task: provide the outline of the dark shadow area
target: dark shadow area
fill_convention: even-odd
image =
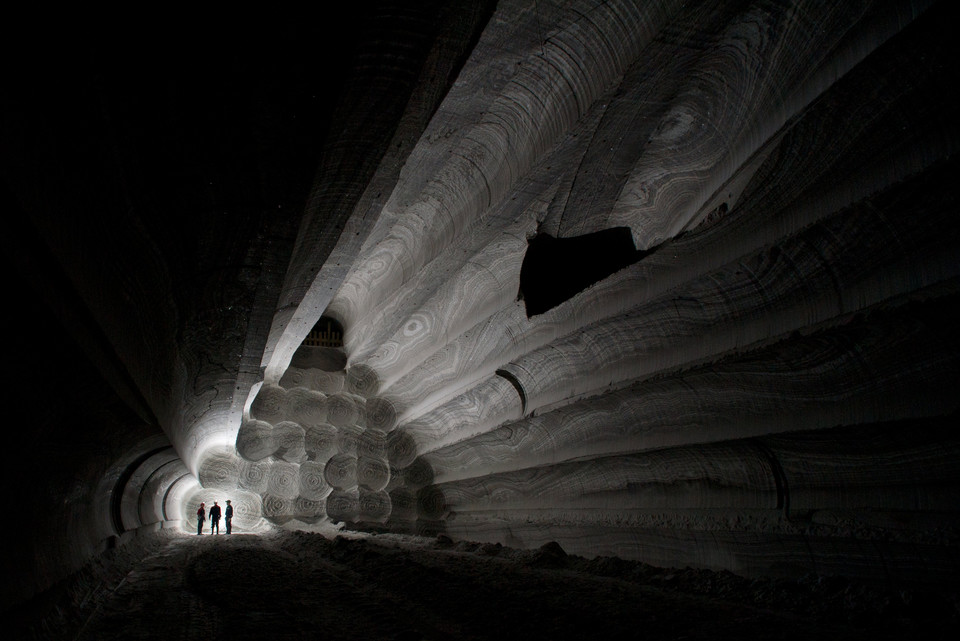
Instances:
[[[138,639],[427,639],[431,640],[490,639],[556,640],[613,639],[854,639],[947,638],[958,623],[956,590],[879,587],[839,577],[808,575],[798,580],[747,578],[723,571],[660,568],[614,557],[586,558],[568,554],[554,541],[524,551],[499,544],[452,540],[449,536],[365,535],[348,532],[332,537],[306,532],[275,532],[270,534],[157,539],[135,559],[130,555],[108,559],[94,579],[101,587],[67,620],[62,609],[45,611],[60,618],[57,628],[19,627],[20,616],[11,616],[15,638]]]
[[[545,312],[561,304],[600,280],[636,262],[657,249],[642,251],[636,250],[630,229],[626,227],[619,227],[570,238],[558,238],[542,233],[531,239],[521,269],[518,299],[524,300],[528,318]]]

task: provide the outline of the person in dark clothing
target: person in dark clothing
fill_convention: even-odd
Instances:
[[[210,508],[209,515],[211,522],[210,529],[212,534],[216,533],[219,534],[219,522],[221,515],[221,509],[215,501],[213,506]]]
[[[226,506],[224,516],[225,516],[226,534],[231,534],[231,523],[233,515],[233,508],[230,500],[226,500]]]
[[[205,512],[204,503],[201,503],[199,508],[197,511],[198,524],[197,529],[197,534],[200,535],[202,534],[203,525],[205,520]]]

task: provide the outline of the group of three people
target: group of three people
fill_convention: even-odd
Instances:
[[[209,517],[211,521],[210,530],[210,534],[219,533],[219,521],[221,517],[221,509],[216,500],[209,511]],[[226,534],[230,534],[232,529],[231,524],[233,516],[233,508],[230,500],[226,500],[225,518]],[[202,501],[197,512],[198,523],[197,534],[202,535],[203,526],[206,516],[205,505]]]

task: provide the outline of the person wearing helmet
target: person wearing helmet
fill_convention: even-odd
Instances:
[[[226,534],[231,534],[231,524],[233,516],[233,508],[230,500],[226,500],[225,516],[225,520]]]
[[[210,528],[210,534],[219,534],[219,523],[221,515],[221,509],[217,502],[215,501],[213,506],[209,509],[209,515],[211,523]]]
[[[198,510],[197,511],[197,517],[198,521],[197,534],[200,535],[202,534],[203,525],[205,520],[205,504],[201,502]]]

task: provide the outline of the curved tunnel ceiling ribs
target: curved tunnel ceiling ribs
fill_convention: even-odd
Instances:
[[[796,567],[813,567],[822,553],[845,546],[846,523],[870,523],[867,536],[906,574],[919,576],[950,555],[944,548],[922,559],[910,550],[923,533],[896,525],[903,513],[920,513],[955,493],[960,471],[938,422],[958,409],[949,388],[958,380],[958,346],[951,330],[959,281],[954,197],[940,186],[956,168],[957,131],[939,89],[946,80],[949,37],[936,23],[939,7],[917,16],[905,3],[797,3],[775,9],[761,3],[543,3],[501,2],[470,58],[407,161],[380,217],[326,311],[344,327],[344,369],[312,367],[304,347],[278,384],[261,388],[237,444],[245,465],[298,466],[326,496],[326,517],[360,526],[436,532],[527,547],[558,539],[564,548],[588,554],[611,553],[673,565],[709,557],[709,565],[750,573],[768,572],[787,556]],[[806,457],[848,465],[848,472],[819,480],[796,462]],[[844,571],[882,575],[880,558],[848,560]],[[887,455],[905,457],[895,472],[882,466]],[[866,434],[887,454],[859,446]],[[914,487],[917,500],[906,499],[898,487]],[[671,543],[677,535],[690,542],[680,551]],[[291,507],[273,520],[297,519]]]
[[[761,574],[845,573],[876,579],[946,580],[956,573],[960,439],[947,427],[958,416],[960,228],[955,190],[960,129],[949,93],[960,54],[944,2],[859,1],[843,2],[508,0],[478,4],[464,0],[404,8],[380,2],[344,10],[372,16],[355,35],[356,55],[331,64],[337,86],[324,88],[307,62],[272,82],[265,79],[284,52],[264,58],[250,104],[237,90],[209,148],[243,139],[206,159],[185,141],[225,107],[212,89],[194,114],[175,88],[169,97],[183,117],[159,118],[135,96],[108,90],[112,119],[73,114],[84,139],[58,156],[27,140],[51,127],[7,127],[30,153],[5,160],[13,197],[61,276],[32,275],[48,293],[71,286],[76,315],[99,327],[97,347],[142,419],[160,424],[123,441],[119,461],[97,467],[113,503],[98,508],[85,550],[126,530],[190,520],[196,502],[233,498],[240,529],[309,528],[334,522],[381,531],[435,533],[528,548],[556,540],[565,551]],[[87,219],[59,220],[65,202],[104,214],[95,235]],[[175,124],[138,139],[137,118]],[[189,179],[194,186],[156,201],[151,194]],[[317,61],[303,37],[290,59]],[[279,117],[289,109],[312,121],[302,126]],[[238,70],[220,89],[250,80]],[[62,176],[58,190],[46,190],[47,175]],[[203,212],[183,205],[203,195]]]

